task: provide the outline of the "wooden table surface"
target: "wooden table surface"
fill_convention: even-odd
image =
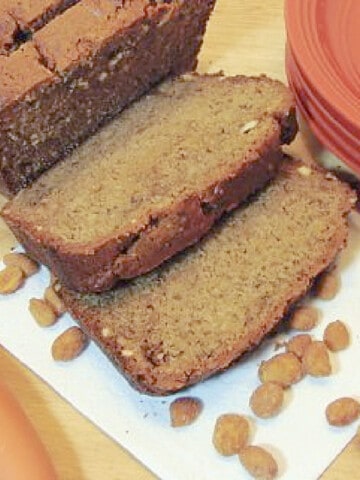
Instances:
[[[36,426],[39,433],[48,448],[61,480],[150,480],[156,478],[118,445],[108,438],[55,393],[44,383],[0,347],[0,367],[2,380],[9,385],[20,400],[23,407]],[[265,73],[276,78],[285,80],[284,64],[284,53],[285,37],[283,17],[283,0],[217,0],[217,7],[211,19],[200,58],[199,71],[214,71],[223,70],[229,74],[256,74]],[[360,438],[358,434],[322,476],[321,480],[354,480],[360,477]],[[5,227],[0,224],[0,254],[4,253],[14,244],[14,240]],[[293,150],[300,155],[309,157],[314,146],[300,136],[295,143]]]

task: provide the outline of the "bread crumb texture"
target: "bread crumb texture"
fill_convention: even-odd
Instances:
[[[40,238],[46,233],[47,240],[72,244],[91,242],[105,238],[114,232],[133,231],[136,224],[145,225],[151,215],[167,210],[172,205],[203,191],[220,179],[227,178],[241,163],[245,165],[264,148],[264,139],[269,143],[280,143],[281,128],[280,121],[287,116],[292,105],[291,97],[287,89],[279,82],[265,78],[223,77],[216,75],[200,76],[192,75],[189,81],[178,79],[166,82],[126,110],[122,114],[76,150],[69,158],[45,174],[29,189],[23,190],[3,212],[16,223],[29,226],[34,231],[40,227],[36,236]]]
[[[304,294],[315,277],[328,266],[345,243],[348,232],[346,214],[351,208],[352,196],[345,186],[317,171],[308,177],[298,174],[296,163],[289,163],[277,178],[249,204],[230,215],[216,226],[208,236],[195,246],[153,272],[122,285],[117,289],[100,295],[90,294],[78,294],[63,287],[60,292],[69,310],[91,336],[97,341],[135,386],[142,390],[162,394],[177,390],[200,380],[226,367],[246,350],[258,344],[267,332],[280,320],[290,304]],[[301,366],[297,357],[289,352],[285,358],[290,358],[294,369],[284,385],[301,379]],[[133,352],[131,356],[123,357],[122,350]]]

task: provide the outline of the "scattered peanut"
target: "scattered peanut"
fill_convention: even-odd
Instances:
[[[29,304],[29,309],[31,314],[38,324],[43,327],[47,327],[52,325],[57,321],[57,316],[53,309],[44,300],[35,298],[31,298]]]
[[[348,397],[344,397],[336,400],[329,404],[326,409],[326,417],[329,424],[335,426],[345,426],[350,424],[358,419],[360,415],[360,403],[354,399]]]
[[[334,298],[338,292],[340,285],[340,280],[338,276],[333,272],[326,272],[319,278],[316,284],[315,291],[316,296],[321,299],[326,300],[330,300]]]
[[[76,327],[71,327],[65,331],[58,337],[54,340],[52,347],[52,355],[54,360],[59,361],[69,361],[79,356],[82,351],[86,348],[89,342],[88,338],[84,332],[80,328]]]
[[[247,446],[240,451],[239,456],[240,461],[243,466],[253,478],[257,479],[266,480],[270,480],[274,479],[277,475],[278,471],[278,467],[276,462],[272,455],[266,450],[261,447],[252,445],[251,446]]]
[[[22,286],[24,282],[24,274],[22,270],[18,266],[14,265],[10,265],[3,269],[0,273],[0,294],[9,294],[14,292]]]
[[[262,418],[268,418],[274,416],[279,413],[283,404],[284,398],[284,393],[283,389],[279,384],[275,383],[268,382],[261,385],[255,390],[251,396],[249,404],[251,408],[255,415]]]
[[[302,358],[306,349],[310,344],[312,341],[312,337],[308,334],[300,334],[291,338],[288,342],[286,346],[287,351],[293,353],[300,359]]]
[[[289,352],[278,354],[268,360],[261,363],[259,370],[259,377],[262,383],[270,382],[274,382],[286,387],[299,381],[303,375],[302,365],[297,356]]]
[[[57,315],[57,316],[61,316],[65,311],[65,308],[62,301],[55,291],[53,287],[49,286],[50,287],[47,287],[44,294],[44,298],[46,301],[51,307]]]
[[[325,329],[323,338],[326,345],[331,351],[337,351],[342,350],[348,347],[350,342],[349,333],[344,323],[339,320],[329,323]]]
[[[308,331],[312,329],[316,326],[319,317],[318,312],[314,307],[308,306],[301,306],[296,309],[293,313],[289,321],[289,326],[293,329],[301,331]]]
[[[202,408],[202,403],[199,399],[195,398],[187,397],[180,397],[173,401],[170,405],[170,409],[171,425],[174,427],[179,427],[191,424],[195,421],[201,412]]]
[[[307,347],[304,353],[302,360],[305,372],[310,375],[318,377],[321,376],[326,376],[330,375],[332,370],[328,351],[325,344],[320,341],[314,341]]]
[[[249,423],[245,417],[235,414],[224,414],[217,419],[213,435],[213,443],[217,451],[224,456],[228,456],[236,454],[248,443],[249,437]]]
[[[28,277],[36,273],[39,269],[39,265],[27,255],[22,253],[10,253],[5,255],[3,259],[3,263],[7,266],[14,265],[19,267],[23,272],[26,277]]]

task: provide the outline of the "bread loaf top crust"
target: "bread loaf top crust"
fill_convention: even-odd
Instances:
[[[0,191],[6,195],[11,196],[31,183],[45,171],[92,135],[125,107],[167,76],[182,73],[195,68],[207,22],[215,4],[215,0],[193,0],[189,2],[181,0],[81,0],[71,7],[73,0],[64,0],[60,5],[69,7],[39,28],[35,33],[31,30],[28,37],[20,38],[18,44],[5,55],[0,55]],[[13,20],[18,25],[20,34],[24,33],[15,17],[6,13],[4,22],[0,21],[0,38],[8,42]]]
[[[53,18],[61,13],[80,0],[2,0],[0,7],[0,55],[8,54],[19,47],[19,45],[31,38],[31,33],[41,28]]]

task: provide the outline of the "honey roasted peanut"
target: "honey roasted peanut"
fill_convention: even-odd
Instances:
[[[295,354],[289,352],[277,354],[268,360],[261,363],[259,370],[259,377],[262,383],[270,382],[274,382],[286,387],[299,381],[303,376],[302,364]]]
[[[171,425],[174,427],[179,427],[188,425],[194,422],[197,418],[201,412],[203,406],[201,401],[199,399],[191,397],[180,397],[173,401],[170,405],[170,411]]]
[[[348,425],[352,423],[358,419],[360,415],[360,403],[356,400],[352,398],[348,397],[343,397],[334,401],[327,406],[326,411],[326,417],[329,424],[335,426],[344,426]]]
[[[262,418],[268,418],[274,416],[279,413],[283,404],[284,398],[284,392],[282,386],[276,383],[267,382],[261,385],[255,390],[251,396],[249,403],[251,408],[255,415]]]
[[[42,327],[48,327],[54,324],[57,320],[57,315],[54,311],[49,304],[47,304],[44,300],[35,298],[31,298],[29,302],[29,310],[31,314],[38,324]]]
[[[33,260],[27,255],[23,253],[17,253],[13,252],[5,255],[3,259],[3,263],[7,266],[14,265],[19,267],[23,272],[26,277],[28,277],[38,272],[39,268],[38,263]]]
[[[293,337],[287,342],[286,346],[286,350],[293,353],[300,359],[302,358],[304,354],[306,349],[310,344],[312,341],[311,335],[307,334],[300,334]]]
[[[224,414],[217,419],[214,430],[213,437],[213,443],[217,451],[224,456],[228,456],[236,454],[248,443],[250,429],[248,420],[243,416],[235,414]]]
[[[270,480],[274,479],[277,475],[278,471],[278,466],[275,460],[271,454],[266,450],[260,446],[250,445],[242,449],[239,454],[239,460],[243,466],[253,478],[261,480]]]
[[[24,273],[21,268],[15,265],[9,265],[4,269],[0,271],[0,294],[9,294],[13,293],[19,289],[23,285],[24,281]]]
[[[46,301],[51,307],[57,315],[58,316],[60,316],[66,311],[63,303],[59,296],[57,294],[53,286],[48,286],[50,287],[47,287],[44,294],[44,298]]]
[[[289,321],[289,326],[293,329],[301,331],[308,331],[313,329],[316,325],[319,319],[319,315],[317,309],[313,307],[309,306],[302,306],[295,309]]]
[[[315,291],[315,295],[319,298],[323,300],[330,300],[334,298],[338,292],[340,287],[340,280],[338,276],[335,272],[326,272],[319,278],[316,284]]]
[[[318,377],[327,376],[331,374],[332,370],[330,360],[329,353],[324,343],[320,341],[314,341],[307,347],[304,353],[302,360],[305,372],[312,376]]]
[[[52,347],[52,355],[54,360],[63,362],[72,360],[79,356],[82,352],[87,346],[89,342],[87,335],[78,327],[74,326],[75,327],[71,327],[65,331],[58,337],[54,340]]]
[[[348,347],[350,342],[350,338],[349,333],[344,323],[339,320],[330,323],[326,326],[324,333],[324,342],[329,349],[334,352],[342,350]]]

